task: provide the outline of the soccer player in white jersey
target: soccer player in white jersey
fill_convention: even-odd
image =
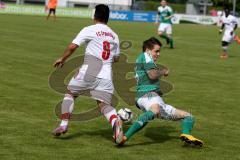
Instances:
[[[77,73],[70,81],[67,88],[68,90],[63,99],[61,109],[61,118],[62,120],[59,127],[56,128],[53,132],[53,136],[59,136],[67,132],[68,128],[68,124],[73,108],[74,104],[74,100],[84,91],[90,91],[91,97],[96,100],[101,112],[111,124],[114,132],[114,137],[117,144],[121,140],[123,135],[122,126],[122,122],[118,116],[115,109],[112,105],[112,95],[114,91],[114,88],[112,80],[112,63],[118,61],[120,52],[119,45],[119,39],[117,34],[109,27],[107,25],[109,17],[109,7],[103,4],[98,4],[95,8],[94,20],[95,24],[87,27],[83,28],[80,32],[72,42],[66,49],[63,54],[54,64],[55,67],[61,67],[67,59],[80,45],[85,44],[86,46],[84,58],[84,61]]]
[[[162,38],[166,40],[167,44],[171,45],[170,46],[170,48],[174,48],[172,36],[172,22],[171,20],[173,16],[173,11],[171,7],[167,5],[167,1],[166,0],[162,0],[161,2],[161,6],[159,7],[158,8],[157,16],[156,17],[156,22],[154,23],[158,24],[159,19],[160,20],[160,24],[158,30],[158,35]]]
[[[221,58],[226,59],[228,58],[228,47],[230,43],[234,40],[235,35],[234,31],[236,30],[237,26],[237,18],[232,15],[230,15],[230,10],[227,8],[224,9],[225,15],[223,15],[222,20],[222,26],[220,30],[219,31],[220,35],[223,31],[224,28],[224,33],[222,38],[222,42],[223,54],[222,53]]]

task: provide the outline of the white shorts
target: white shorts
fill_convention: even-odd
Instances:
[[[224,41],[230,43],[232,42],[234,38],[234,34],[232,35],[231,36],[231,31],[225,31],[223,37],[222,36],[222,41]]]
[[[149,92],[137,100],[137,103],[141,110],[146,111],[150,110],[150,107],[154,104],[158,104],[160,107],[160,116],[159,118],[171,120],[174,120],[175,115],[176,111],[176,108],[168,104],[165,104],[161,97],[156,93],[154,92]]]
[[[112,95],[114,92],[114,88],[113,84],[111,80],[104,79],[93,77],[86,75],[83,77],[78,75],[81,74],[81,71],[80,71],[77,76],[72,77],[67,87],[67,88],[72,94],[77,96],[86,92],[88,93],[90,92],[92,98],[106,103],[107,104],[111,104],[112,99]]]
[[[172,25],[167,23],[160,23],[158,30],[158,32],[166,32],[168,34],[172,34]]]
[[[95,81],[88,81],[81,79],[76,79],[73,77],[70,81],[68,85],[68,89],[76,92],[81,91],[90,90],[94,90],[103,91],[108,93],[113,94],[114,90],[113,84],[112,81],[104,79],[96,78]]]

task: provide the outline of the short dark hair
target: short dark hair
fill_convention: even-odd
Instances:
[[[154,47],[154,45],[159,45],[161,48],[162,44],[159,40],[154,37],[152,37],[148,39],[143,42],[143,47],[142,45],[143,52],[147,51],[145,50],[148,49],[152,50]]]
[[[230,7],[228,6],[224,6],[224,10],[225,12],[228,11],[229,12],[230,11]]]
[[[106,23],[108,23],[109,15],[109,13],[110,11],[108,6],[103,4],[98,4],[100,5],[96,5],[95,8],[94,19],[101,22]]]

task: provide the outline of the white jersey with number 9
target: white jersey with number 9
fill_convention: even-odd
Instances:
[[[72,42],[73,43],[79,46],[82,44],[86,45],[85,55],[91,55],[96,57],[102,61],[103,63],[101,70],[97,76],[97,78],[100,78],[112,80],[112,64],[114,56],[119,56],[120,52],[119,45],[119,39],[117,35],[111,28],[104,24],[98,24],[100,23],[83,28],[80,32]]]

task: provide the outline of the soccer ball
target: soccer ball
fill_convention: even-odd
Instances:
[[[133,119],[133,115],[132,111],[128,108],[122,108],[118,111],[118,115],[125,124],[130,124],[131,123]]]

